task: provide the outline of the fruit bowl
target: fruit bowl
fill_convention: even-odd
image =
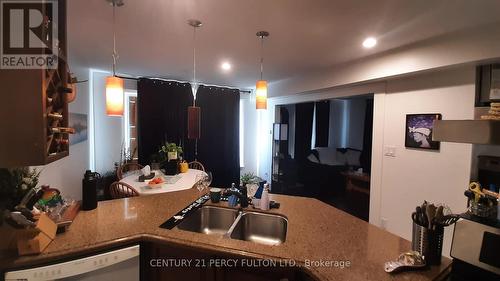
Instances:
[[[155,188],[159,188],[164,184],[164,180],[160,177],[156,177],[154,178],[148,182],[148,186],[153,189]]]

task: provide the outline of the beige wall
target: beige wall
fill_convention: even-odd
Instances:
[[[417,204],[421,204],[425,200],[449,205],[454,212],[465,212],[466,202],[463,192],[468,185],[471,172],[471,144],[441,143],[440,152],[408,149],[404,146],[406,114],[417,113],[441,113],[444,119],[472,119],[474,114],[475,68],[472,64],[458,67],[408,76],[404,78],[393,79],[382,82],[337,88],[307,94],[270,98],[268,116],[273,116],[274,105],[374,93],[374,120],[370,207],[370,223],[380,226],[395,234],[411,240],[411,214]],[[443,255],[449,255],[452,228],[447,228]],[[384,150],[387,146],[396,147],[396,157],[384,156]],[[265,168],[271,168],[262,164],[261,174],[267,173]],[[265,160],[268,154],[263,153],[260,158]],[[270,118],[267,123],[273,123]]]
[[[443,142],[439,151],[430,151],[405,148],[404,142],[406,114],[419,113],[441,113],[444,119],[472,119],[474,114],[475,76],[474,67],[463,67],[458,69],[420,75],[388,81],[385,94],[379,94],[375,101],[376,123],[374,135],[380,141],[374,148],[373,164],[379,173],[379,181],[374,183],[370,205],[370,222],[384,227],[389,231],[410,240],[411,236],[411,221],[410,216],[416,206],[426,200],[431,202],[448,204],[454,212],[464,212],[466,207],[466,201],[463,192],[468,187],[471,171],[471,145]],[[452,228],[448,228],[445,238],[444,254],[448,255]],[[388,146],[396,148],[396,157],[385,156],[384,151]]]

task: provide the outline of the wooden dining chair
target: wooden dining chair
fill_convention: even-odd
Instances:
[[[123,198],[139,196],[139,194],[137,190],[128,184],[123,182],[115,182],[110,185],[109,190],[110,195],[112,199],[116,199]]]
[[[201,162],[199,162],[195,160],[196,161],[189,162],[188,165],[189,169],[194,169],[198,170],[205,171],[205,169]]]
[[[125,173],[132,171],[139,170],[145,167],[141,165],[136,163],[128,163],[123,165],[122,165],[118,168],[117,172],[117,176],[118,180],[124,179],[123,178]]]

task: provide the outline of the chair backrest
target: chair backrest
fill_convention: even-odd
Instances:
[[[133,187],[126,183],[122,182],[115,182],[110,185],[109,192],[111,196],[112,199],[125,198],[130,197],[139,196],[139,194],[136,189],[133,188]]]
[[[145,167],[141,165],[136,163],[128,163],[119,167],[117,171],[117,176],[118,180],[124,179],[123,178],[125,173],[130,171],[139,170]]]
[[[195,161],[193,161],[188,163],[188,167],[191,169],[195,169],[198,170],[205,171],[205,169],[201,162]]]

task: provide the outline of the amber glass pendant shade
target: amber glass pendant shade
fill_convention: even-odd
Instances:
[[[259,80],[256,84],[256,109],[267,109],[267,81],[263,80]]]
[[[121,78],[113,76],[106,77],[106,112],[108,116],[123,116],[124,108],[124,82]]]

